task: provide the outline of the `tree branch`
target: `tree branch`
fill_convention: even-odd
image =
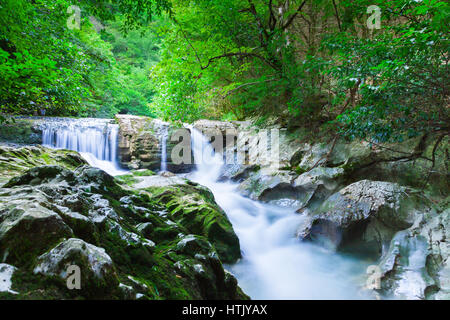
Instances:
[[[282,30],[284,30],[289,27],[289,25],[293,22],[296,17],[301,11],[303,7],[307,1],[308,0],[304,0],[300,5],[296,12],[290,17],[284,26],[282,26]]]
[[[264,83],[270,82],[279,81],[279,79],[271,78],[272,79],[267,79],[263,81],[259,81],[251,82],[240,85],[235,88],[231,90],[225,95],[223,97],[221,94],[222,99],[224,99],[230,95],[234,92],[248,86],[261,84]]]
[[[201,66],[202,70],[206,69],[216,60],[218,60],[224,58],[237,57],[235,56],[246,57],[252,57],[257,58],[264,62],[271,67],[276,70],[279,70],[278,66],[275,65],[265,58],[259,55],[254,53],[236,52],[234,53],[228,53],[211,58],[209,60],[206,66]]]
[[[269,7],[270,16],[269,17],[269,27],[271,32],[273,32],[276,26],[277,20],[273,11],[273,0],[270,0],[268,5]]]
[[[337,6],[335,0],[332,0],[333,6],[334,6],[335,14],[338,24],[339,31],[342,32],[341,22],[340,19]]]

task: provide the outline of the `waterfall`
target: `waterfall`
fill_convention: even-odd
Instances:
[[[365,274],[368,263],[364,263],[360,260],[334,253],[315,245],[299,242],[295,237],[295,232],[304,217],[289,208],[277,207],[251,200],[240,195],[237,190],[237,185],[229,182],[217,182],[223,165],[223,157],[219,154],[215,154],[207,139],[198,131],[191,127],[192,145],[195,162],[197,166],[190,178],[194,181],[206,186],[212,191],[218,204],[224,210],[231,222],[240,242],[243,257],[236,265],[226,266],[237,278],[241,287],[253,299],[366,299],[370,297],[361,288],[367,278]]]
[[[91,166],[99,168],[113,175],[123,174],[127,171],[120,169],[117,154],[118,144],[118,125],[111,123],[111,120],[105,119],[50,119],[41,125],[43,142],[44,146],[53,148],[73,150],[79,152]]]
[[[168,127],[164,125],[162,128],[161,133],[161,163],[160,170],[163,171],[167,171],[167,147],[168,131]]]

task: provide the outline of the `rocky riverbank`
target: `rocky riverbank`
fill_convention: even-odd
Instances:
[[[120,179],[115,179],[102,171],[88,166],[77,153],[40,147],[24,147],[20,148],[0,147],[0,166],[2,181],[0,192],[0,238],[1,276],[8,284],[0,294],[2,299],[247,299],[246,295],[240,290],[234,277],[223,269],[221,261],[231,263],[240,257],[239,241],[233,231],[227,218],[216,204],[209,190],[187,181],[180,185],[173,185],[170,189],[152,188],[132,190]],[[66,285],[67,270],[72,264],[81,268],[81,290],[69,290]],[[176,203],[182,199],[182,205]]]
[[[162,128],[167,127],[168,170],[177,173],[191,171],[193,164],[174,164],[169,156],[178,140],[171,137],[181,127],[142,117],[118,116],[116,120],[119,124],[119,155],[122,165],[133,170],[127,175],[113,178],[97,169],[90,168],[76,152],[50,150],[42,147],[1,147],[0,152],[0,207],[0,253],[2,274],[8,275],[11,285],[1,296],[9,298],[212,298],[235,299],[246,298],[233,277],[223,269],[222,263],[231,263],[240,258],[239,242],[228,219],[209,190],[180,176],[164,172],[158,175],[153,172],[160,169]],[[328,137],[314,138],[302,131],[291,132],[280,130],[278,140],[271,141],[270,149],[279,150],[279,161],[275,167],[271,157],[250,151],[264,145],[262,130],[247,122],[225,122],[201,120],[193,124],[193,128],[203,131],[207,136],[221,137],[225,154],[237,154],[237,145],[244,146],[245,163],[226,163],[220,179],[236,182],[240,193],[252,199],[290,208],[304,217],[295,234],[299,241],[313,242],[331,251],[350,253],[363,253],[375,260],[380,282],[374,291],[382,298],[419,299],[450,299],[450,268],[448,259],[450,251],[448,137],[435,149],[436,136],[419,137],[397,144],[381,144],[358,141],[349,142]],[[68,262],[77,260],[86,271],[87,290],[82,292],[68,291],[63,280]],[[39,131],[33,121],[23,120],[24,132],[10,139],[15,129],[2,130],[2,138],[15,143],[38,143]],[[263,129],[282,129],[273,126]]]
[[[376,271],[380,281],[375,290],[379,297],[399,299],[450,299],[450,267],[449,263],[450,243],[450,214],[448,154],[449,136],[445,137],[439,148],[434,148],[438,136],[419,137],[397,144],[379,144],[360,141],[349,142],[327,139],[312,143],[300,132],[294,133],[281,130],[278,142],[270,147],[280,150],[280,165],[276,168],[262,156],[249,154],[247,164],[227,164],[221,179],[235,180],[241,193],[253,199],[278,205],[290,207],[306,218],[297,230],[298,240],[313,242],[333,251],[352,253],[364,253],[377,261]],[[236,124],[235,130],[243,130],[248,149],[256,149],[261,140],[259,132],[247,124]],[[229,130],[230,123],[225,123],[220,131]],[[206,125],[206,132],[211,126],[218,127],[217,123]]]

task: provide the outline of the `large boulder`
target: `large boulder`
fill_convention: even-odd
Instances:
[[[42,144],[42,133],[36,125],[34,119],[28,119],[24,117],[15,117],[13,121],[11,117],[8,122],[4,123],[0,126],[0,142],[4,142],[22,144]]]
[[[202,132],[204,135],[209,136],[221,135],[225,137],[229,133],[236,135],[237,125],[232,122],[225,121],[221,121],[209,120],[202,119],[197,121],[193,123],[193,127],[198,130]]]
[[[300,209],[307,207],[311,209],[315,208],[319,205],[332,193],[341,185],[343,179],[344,169],[338,168],[317,167],[302,174],[294,180],[292,186],[296,189],[297,198],[299,201]]]
[[[13,177],[18,175],[34,167],[48,165],[57,165],[72,169],[82,165],[86,165],[88,163],[77,153],[72,151],[51,149],[40,146],[28,146],[17,148],[4,146],[0,146],[0,169],[1,173],[0,178],[0,184],[4,183]]]
[[[106,296],[116,289],[119,283],[116,271],[112,260],[103,248],[99,248],[80,239],[72,238],[62,242],[48,252],[42,255],[38,258],[37,265],[34,269],[34,274],[42,274],[48,276],[56,276],[66,280],[68,276],[67,271],[70,266],[76,266],[80,268],[81,282],[81,289],[88,294],[91,298]]]
[[[157,188],[159,194],[168,187],[162,185],[180,186],[175,181],[189,186],[173,194],[173,200],[180,198],[179,209],[172,208],[175,202],[169,205],[166,198],[159,198],[145,189],[137,190],[126,185],[99,169],[86,166],[75,166],[69,170],[52,162],[46,165],[28,168],[29,161],[23,160],[27,165],[20,169],[0,190],[0,260],[19,266],[13,288],[18,293],[1,293],[8,298],[27,299],[125,299],[225,299],[248,298],[239,288],[234,277],[226,275],[217,251],[226,259],[235,260],[239,253],[239,242],[223,212],[215,206],[212,194],[207,190],[169,173],[156,176],[148,170],[133,172],[132,177],[141,178],[160,177]],[[65,283],[67,267],[72,264],[81,266],[82,290],[69,290]],[[188,234],[194,234],[204,249],[197,247],[188,240],[183,248],[183,242]],[[13,163],[15,154],[20,160],[23,149],[18,153],[7,153]],[[185,273],[175,266],[178,262],[186,266]],[[40,152],[40,148],[33,147],[25,152]],[[190,196],[196,197],[191,204],[187,201]],[[168,183],[162,180],[174,180]],[[112,262],[116,268],[111,269]]]
[[[181,142],[190,147],[190,131],[187,129],[170,125],[159,120],[141,116],[123,115],[117,115],[116,119],[119,125],[119,157],[121,164],[130,169],[144,169],[159,170],[161,166],[163,139],[165,139],[167,162],[167,170],[177,173],[184,173],[189,172],[194,168],[193,157],[191,152],[190,159],[187,163],[179,163],[172,158],[172,151],[176,145]]]
[[[352,244],[359,243],[375,250],[377,254],[381,254],[383,250],[396,232],[412,226],[414,221],[425,201],[413,189],[409,189],[393,183],[367,180],[362,180],[346,187],[331,196],[318,208],[308,214],[306,219],[298,231],[298,237],[305,239],[323,241],[332,247],[337,248]]]
[[[240,183],[238,188],[242,194],[251,198],[250,199],[267,201],[279,199],[281,197],[288,197],[287,192],[296,192],[292,190],[292,184],[297,176],[296,174],[289,171],[278,170],[269,167],[265,167],[255,173],[251,174],[249,178]]]
[[[63,238],[72,236],[73,231],[58,214],[50,210],[45,207],[46,200],[44,196],[37,194],[7,192],[5,189],[1,189],[0,194],[1,199],[0,206],[0,256],[4,262],[12,263],[19,266],[30,264],[35,256],[45,251]]]
[[[145,168],[153,170],[159,169],[160,165],[160,140],[157,135],[153,122],[153,119],[146,117],[142,117],[127,115],[117,115],[116,119],[119,125],[119,159],[121,164],[131,169],[140,169]]]
[[[160,203],[164,203],[168,211],[168,216],[178,224],[182,226],[192,233],[205,236],[214,246],[221,260],[226,263],[232,263],[241,257],[239,240],[234,231],[231,224],[223,210],[216,204],[213,194],[206,188],[198,185],[186,184],[159,188],[151,188],[145,189],[151,194],[153,199],[157,200]]]

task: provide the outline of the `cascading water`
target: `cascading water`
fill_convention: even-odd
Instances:
[[[314,245],[299,242],[295,237],[295,230],[304,218],[291,209],[276,207],[250,200],[240,195],[237,191],[237,185],[226,182],[217,182],[223,165],[222,155],[215,154],[213,149],[205,137],[197,130],[190,128],[192,135],[192,144],[194,157],[197,168],[190,178],[195,181],[210,188],[214,194],[217,203],[223,208],[231,222],[236,233],[240,240],[243,257],[237,264],[227,267],[237,278],[244,291],[254,299],[365,299],[370,298],[361,288],[365,278],[365,271],[369,263],[343,256]]]
[[[161,163],[160,170],[163,171],[167,171],[167,147],[168,131],[168,127],[164,125],[161,130]]]
[[[111,120],[105,119],[53,119],[45,122],[41,125],[42,131],[43,145],[48,147],[73,150],[79,152],[91,166],[99,168],[112,175],[119,175],[127,172],[124,170],[120,169],[117,158],[118,138],[118,125],[111,123]]]

